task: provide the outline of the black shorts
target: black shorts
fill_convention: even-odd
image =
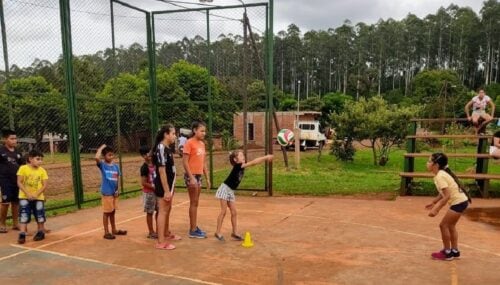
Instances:
[[[18,199],[19,193],[19,189],[17,185],[13,185],[9,183],[1,183],[0,186],[1,198],[1,202],[5,204],[6,203],[18,203],[19,201],[19,197]]]
[[[466,209],[468,207],[469,203],[468,201],[464,201],[464,202],[454,205],[451,206],[450,209],[458,213],[463,213]]]

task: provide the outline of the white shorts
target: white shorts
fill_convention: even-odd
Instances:
[[[222,183],[218,189],[215,195],[216,198],[231,202],[233,202],[235,201],[235,197],[234,190],[233,190],[228,186],[226,184]]]
[[[481,117],[487,114],[485,110],[473,110],[472,115],[473,116],[477,116]]]
[[[493,155],[493,154],[498,148],[495,146],[490,146],[489,150],[489,154],[492,155]]]

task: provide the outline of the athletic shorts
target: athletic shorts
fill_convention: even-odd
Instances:
[[[158,210],[157,202],[155,193],[153,192],[143,192],[143,200],[144,212],[148,214],[152,214],[156,211]]]
[[[1,183],[0,186],[1,198],[1,202],[5,204],[6,203],[15,203],[19,202],[19,189],[16,185],[12,185],[8,183]]]
[[[196,181],[196,185],[199,187],[203,186],[202,185],[202,175],[198,174],[194,174],[196,175],[193,175]],[[190,184],[190,177],[188,175],[184,175],[184,178],[186,186],[189,186]]]
[[[104,194],[101,198],[102,206],[104,214],[105,213],[111,213],[117,209],[117,206],[118,198],[114,196],[104,196]]]
[[[450,209],[458,213],[463,213],[466,209],[467,208],[469,203],[468,201],[464,201],[464,202],[454,205],[451,206]]]
[[[231,202],[235,202],[235,195],[234,190],[233,190],[228,186],[226,184],[222,183],[218,189],[215,195],[216,198]]]
[[[26,224],[30,223],[32,214],[35,218],[37,223],[43,223],[46,221],[45,212],[44,201],[40,200],[35,200],[19,199],[19,223]]]

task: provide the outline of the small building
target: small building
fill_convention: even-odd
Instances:
[[[248,129],[247,140],[249,145],[261,147],[265,147],[265,120],[266,112],[247,112],[247,123]],[[321,112],[311,111],[302,111],[298,112],[294,111],[287,111],[285,112],[276,112],[276,115],[280,129],[284,129],[284,128],[292,130],[295,128],[297,116],[298,116],[299,121],[309,121],[318,120],[321,115]],[[243,144],[243,112],[238,112],[233,115],[233,135],[239,144]],[[277,131],[274,122],[272,128],[272,137],[276,139]]]

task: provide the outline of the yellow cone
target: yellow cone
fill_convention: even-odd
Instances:
[[[248,248],[253,247],[254,245],[252,241],[251,236],[249,232],[246,232],[245,235],[244,240],[242,244],[243,247]]]

